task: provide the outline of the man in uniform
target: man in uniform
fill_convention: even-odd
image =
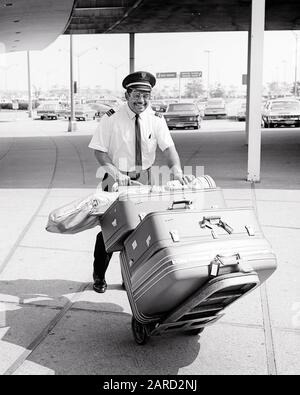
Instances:
[[[132,180],[145,184],[151,184],[151,167],[155,160],[156,146],[160,148],[172,173],[173,179],[179,180],[183,185],[186,181],[182,171],[179,157],[165,120],[162,115],[153,111],[150,105],[151,91],[157,81],[150,72],[135,72],[128,75],[123,81],[123,86],[126,90],[125,95],[127,102],[116,111],[112,109],[102,117],[89,146],[95,150],[95,155],[101,167],[106,173],[104,179],[110,179],[122,186],[129,185]],[[106,252],[101,231],[97,236],[94,254],[94,270],[93,274],[94,282],[93,289],[99,293],[104,293],[108,287],[105,278],[105,274],[112,254]]]

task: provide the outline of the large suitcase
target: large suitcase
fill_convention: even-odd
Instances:
[[[131,234],[124,240],[124,247],[126,256],[132,267],[140,262],[147,260],[159,250],[166,247],[189,243],[201,243],[208,242],[212,243],[218,240],[228,240],[256,238],[263,238],[262,232],[253,209],[251,208],[221,208],[223,209],[205,210],[181,210],[153,212],[147,215]]]
[[[151,258],[132,265],[132,261],[127,258],[124,250],[120,255],[122,271],[124,270],[129,281],[130,293],[139,316],[155,316],[164,314],[171,311],[183,302],[191,295],[206,284],[210,280],[219,275],[232,276],[233,273],[246,273],[257,272],[261,284],[276,270],[276,258],[268,242],[264,238],[254,237],[241,237],[229,240],[221,239],[189,244],[175,244],[164,248],[155,253]],[[220,294],[220,300],[214,299],[211,306],[208,306],[208,314],[212,313],[215,302],[221,310],[223,298]],[[233,292],[229,297],[235,298],[240,297]]]
[[[144,218],[146,214],[153,212],[166,210],[169,212],[187,212],[204,209],[215,208],[221,208],[226,207],[223,192],[220,188],[211,188],[213,189],[193,190],[179,190],[159,192],[140,193],[120,196],[108,209],[101,218],[100,221],[105,245],[107,252],[120,251],[123,249],[123,243],[126,238]]]

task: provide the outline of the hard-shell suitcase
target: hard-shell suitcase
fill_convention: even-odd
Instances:
[[[131,234],[124,240],[124,246],[126,257],[132,267],[147,260],[158,251],[163,248],[170,246],[176,246],[189,243],[203,243],[207,242],[211,243],[213,249],[217,240],[259,239],[263,237],[262,232],[257,220],[254,210],[251,208],[221,208],[223,209],[205,210],[188,210],[182,211],[178,210],[154,212],[147,215]]]
[[[230,305],[253,290],[260,285],[260,281],[256,272],[248,267],[241,270],[240,263],[234,262],[235,272],[229,274],[217,273],[210,269],[210,278],[203,286],[199,287],[189,296],[180,303],[170,310],[161,314],[147,315],[140,311],[133,296],[129,269],[123,252],[121,252],[120,258],[122,273],[129,301],[133,315],[131,325],[134,338],[137,344],[142,345],[146,344],[152,336],[164,335],[179,331],[187,333],[194,336],[198,335],[208,326],[213,324],[224,316],[224,310]],[[159,300],[153,298],[149,304],[155,307],[159,306]],[[224,264],[227,266],[233,262],[228,261]]]
[[[247,273],[256,272],[261,284],[276,270],[276,258],[267,240],[263,238],[248,237],[250,238],[241,237],[240,239],[228,240],[218,240],[189,244],[173,245],[162,249],[155,253],[150,259],[141,261],[133,266],[127,259],[123,251],[122,254],[123,270],[127,271],[127,278],[130,278],[130,289],[135,305],[140,313],[149,316],[163,314],[172,310],[213,278],[219,275],[230,275],[234,273]]]
[[[124,240],[136,227],[143,219],[145,215],[152,212],[166,210],[169,212],[173,212],[177,211],[186,212],[197,210],[215,208],[221,208],[226,207],[223,192],[220,188],[211,188],[213,189],[193,190],[179,190],[160,192],[139,193],[132,195],[121,196],[109,207],[100,220],[105,245],[107,252],[122,251]]]

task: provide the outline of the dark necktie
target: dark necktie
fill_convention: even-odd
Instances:
[[[138,114],[136,114],[135,118],[135,160],[136,172],[140,172],[142,169],[142,158],[141,139],[141,135],[140,122],[139,120],[140,118]]]

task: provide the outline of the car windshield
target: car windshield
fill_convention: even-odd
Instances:
[[[188,104],[182,103],[178,103],[180,104],[170,104],[168,110],[170,112],[179,112],[190,111],[194,111],[196,110],[194,105],[192,104],[186,103]]]
[[[300,101],[299,103],[295,102],[282,101],[280,102],[272,103],[271,108],[273,110],[290,110],[288,111],[294,110],[299,111],[300,109]]]

